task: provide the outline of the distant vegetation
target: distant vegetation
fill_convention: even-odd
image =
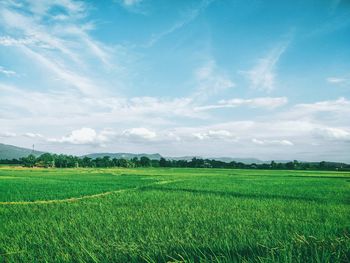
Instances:
[[[295,161],[283,163],[278,163],[274,161],[270,163],[256,164],[255,163],[249,164],[233,161],[229,162],[225,162],[217,160],[194,158],[191,160],[168,160],[162,157],[159,159],[151,159],[145,156],[139,158],[135,157],[131,159],[117,158],[111,158],[110,156],[98,157],[93,159],[87,156],[83,157],[79,157],[70,155],[44,153],[38,157],[32,154],[22,158],[9,160],[0,160],[0,164],[15,164],[22,165],[26,167],[44,167],[48,168],[55,167],[59,168],[90,167],[104,168],[121,167],[127,168],[146,167],[167,167],[190,168],[214,168],[237,169],[261,169],[284,170],[335,170],[346,171],[350,170],[350,165],[348,164],[331,162],[314,162],[312,163]]]
[[[156,160],[161,160],[159,159],[163,157],[161,155],[157,153],[155,154],[148,154],[140,153],[142,154],[124,153],[91,153],[93,154],[88,154],[81,157],[88,157],[93,159],[100,158],[104,158],[102,157],[109,156],[112,160],[113,158],[120,159],[127,159],[129,160],[135,158],[148,157],[149,159]]]
[[[60,154],[52,154],[14,146],[0,143],[0,164],[13,165],[21,165],[27,167],[44,167],[48,168],[52,167],[63,168],[86,167],[99,167],[103,168],[114,167],[134,168],[139,167],[168,167],[191,168],[214,168],[237,169],[263,169],[286,170],[331,170],[350,171],[350,165],[345,163],[335,162],[328,162],[324,161],[320,162],[281,161],[264,162],[258,159],[246,158],[231,158],[227,157],[215,158],[206,158],[186,156],[184,157],[171,157],[165,158],[158,154],[107,153],[95,153],[82,156],[76,156]]]

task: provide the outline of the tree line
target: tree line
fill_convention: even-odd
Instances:
[[[95,158],[86,157],[79,157],[70,155],[45,153],[37,157],[32,154],[19,159],[5,160],[0,160],[0,164],[6,164],[21,165],[25,167],[65,168],[90,167],[104,168],[121,167],[127,168],[148,167],[167,167],[190,168],[213,168],[236,169],[262,169],[285,170],[335,170],[350,171],[350,164],[331,162],[305,162],[293,161],[284,163],[280,163],[273,161],[269,163],[256,164],[256,163],[249,164],[233,161],[229,162],[225,162],[217,160],[197,158],[192,158],[192,160],[173,160],[162,158],[159,160],[149,158],[145,156],[140,158],[135,157],[131,159],[115,158],[111,158],[107,156]]]

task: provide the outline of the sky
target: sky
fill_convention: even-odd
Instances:
[[[286,160],[319,161],[324,160],[350,162],[350,0],[267,1],[259,0],[103,0],[99,1],[57,0],[0,0],[0,143],[32,148],[33,143],[38,150],[79,155],[96,152],[160,153],[164,156],[185,156],[258,158],[264,160]]]

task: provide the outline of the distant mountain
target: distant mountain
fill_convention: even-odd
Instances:
[[[113,158],[122,159],[120,158],[127,159],[131,159],[135,157],[139,158],[144,157],[148,157],[149,159],[158,160],[163,157],[161,155],[157,153],[153,154],[148,154],[142,153],[142,154],[124,153],[93,153],[82,156],[82,157],[86,157],[85,156],[89,157],[93,159],[100,157],[101,158],[105,156],[110,156],[108,157]]]
[[[208,158],[211,159],[224,162],[233,162],[231,161],[240,162],[246,164],[251,164],[253,163],[258,164],[262,164],[266,162],[255,158],[236,158],[224,157],[220,157],[218,158]]]
[[[254,158],[240,158],[222,157],[211,157],[193,156],[185,156],[181,157],[165,157],[166,159],[173,160],[185,160],[189,161],[195,158],[207,159],[220,161],[229,163],[230,162],[234,161],[237,162],[241,162],[247,164],[253,164],[251,163],[261,164],[266,163],[266,162],[258,159]],[[267,162],[268,163],[270,163],[271,162]]]
[[[127,159],[131,159],[135,157],[139,158],[144,156],[153,159],[159,160],[159,159],[163,157],[158,153],[154,154],[148,154],[142,153],[144,154],[122,153],[93,153],[82,156],[82,157],[86,156],[91,158],[94,159],[99,157],[102,158],[105,156],[109,156],[110,158],[114,158],[121,159],[119,158]],[[266,163],[270,163],[270,161],[266,162],[258,159],[252,158],[241,158],[219,157],[210,157],[206,158],[206,156],[205,159],[215,160],[219,161],[228,162],[236,161],[234,162],[241,162],[247,164],[255,163],[258,164]],[[204,158],[205,157],[198,156],[182,156],[180,157],[164,157],[165,159],[172,160],[184,160],[189,161],[193,159],[194,158]]]
[[[175,157],[171,157],[167,156],[169,157],[164,157],[165,159],[170,160],[178,161],[181,160],[190,161],[194,158],[201,159],[203,158],[200,156],[185,156]]]
[[[234,158],[226,157],[222,157],[220,158],[210,158],[208,159],[212,159],[225,162],[230,162],[234,161],[237,162],[241,162],[245,164],[253,164],[251,163],[260,164],[270,164],[272,160],[270,160],[264,161],[259,159],[253,158]],[[291,160],[273,160],[277,163],[286,163],[291,162]]]
[[[23,158],[21,157],[25,157],[32,153],[36,156],[38,156],[44,153],[45,152],[38,151],[34,151],[34,152],[30,149],[3,144],[0,143],[0,159],[10,159],[8,160]]]
[[[272,161],[264,161],[254,158],[242,158],[220,157],[213,157],[191,156],[183,156],[181,157],[164,157],[165,159],[172,160],[184,160],[189,161],[195,158],[200,158],[220,161],[225,162],[232,162],[232,161],[245,163],[246,164],[250,164],[254,163],[258,164],[269,163]],[[28,156],[33,151],[30,149],[3,144],[0,143],[0,159],[17,159]],[[109,156],[110,158],[125,159],[131,159],[135,157],[139,158],[143,157],[147,157],[154,160],[159,160],[163,157],[157,153],[153,154],[149,154],[143,153],[139,154],[131,153],[93,153],[81,156],[81,157],[85,157],[85,156],[89,157],[93,159],[100,157],[101,158],[105,156]],[[33,153],[36,157],[44,153],[40,151],[35,151]],[[284,163],[289,162],[288,160],[276,160],[275,163]]]
[[[214,160],[225,162],[232,162],[232,161],[245,163],[246,164],[250,164],[255,163],[257,164],[270,163],[270,161],[264,161],[254,158],[242,158],[220,157],[213,157],[191,156],[182,156],[180,157],[164,157],[165,159],[178,161],[179,160],[184,160],[189,161],[193,159],[194,158],[198,158]],[[94,159],[99,157],[102,158],[105,156],[109,156],[110,158],[125,159],[131,159],[135,157],[139,158],[144,156],[154,160],[158,160],[164,156],[159,155],[158,153],[154,154],[149,154],[141,153],[143,154],[123,153],[90,153],[92,154],[83,155],[82,157],[86,156],[91,158]]]

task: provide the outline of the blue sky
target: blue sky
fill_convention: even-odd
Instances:
[[[315,1],[246,1],[224,0],[169,1],[159,0],[114,0],[94,1],[58,0],[49,1],[1,0],[0,8],[0,142],[28,147],[34,143],[39,150],[77,154],[96,152],[158,152],[166,156],[196,155],[214,157],[222,156],[241,157],[254,157],[266,160],[281,159],[350,161],[350,2],[345,0]]]

